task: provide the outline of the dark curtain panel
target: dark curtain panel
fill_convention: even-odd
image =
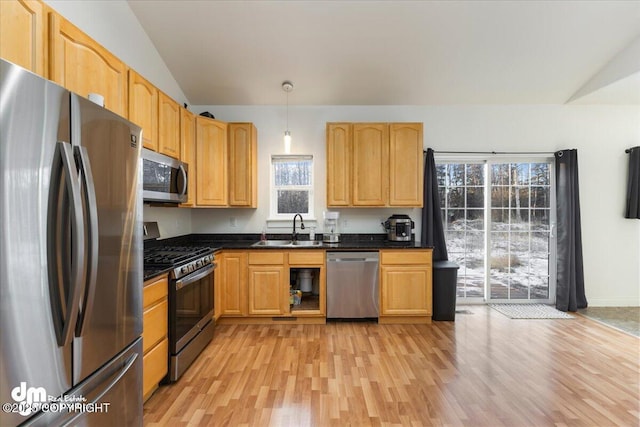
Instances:
[[[423,197],[421,243],[423,247],[429,246],[434,248],[433,257],[433,261],[444,260],[448,260],[448,257],[443,227],[438,188],[437,176],[434,157],[434,151],[429,148],[424,154],[424,174]]]
[[[575,311],[579,308],[587,308],[587,302],[585,294],[582,249],[578,176],[577,149],[559,151],[555,153],[556,194],[557,202],[557,274],[556,309],[563,311]]]
[[[640,146],[636,146],[626,151],[629,153],[629,162],[628,179],[625,218],[635,218],[640,219]]]

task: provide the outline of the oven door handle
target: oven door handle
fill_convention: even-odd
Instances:
[[[201,279],[211,274],[216,267],[215,262],[203,269],[199,270],[184,277],[180,279],[175,282],[175,291],[182,289],[184,287],[196,282]]]

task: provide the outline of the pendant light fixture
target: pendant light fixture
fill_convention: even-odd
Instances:
[[[286,129],[284,135],[284,148],[285,154],[290,154],[291,148],[291,136],[288,125],[288,98],[289,94],[293,89],[293,84],[289,81],[284,81],[282,84],[282,88],[286,93]]]

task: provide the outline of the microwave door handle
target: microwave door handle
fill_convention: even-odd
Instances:
[[[84,187],[84,201],[88,209],[87,233],[88,249],[87,272],[84,296],[82,300],[82,309],[79,314],[75,333],[77,337],[83,336],[88,317],[90,317],[93,309],[97,277],[99,242],[98,215],[94,181],[86,147],[80,146],[77,148],[78,160],[81,170],[82,183]]]
[[[73,323],[77,318],[85,274],[85,266],[80,264],[80,260],[84,258],[85,250],[85,238],[83,232],[83,212],[79,180],[71,145],[64,142],[58,142],[56,146],[54,168],[60,169],[60,174],[52,174],[53,179],[64,180],[68,201],[66,208],[70,211],[71,243],[71,259],[67,261],[71,264],[70,285],[67,296],[60,295],[61,283],[54,283],[61,279],[59,272],[50,275],[50,293],[59,297],[52,301],[53,306],[54,324],[59,326],[56,331],[58,346],[65,346],[69,344],[73,335]],[[61,247],[61,234],[65,231],[61,223],[64,219],[58,216],[61,207],[59,198],[53,194],[57,202],[56,215],[49,224],[50,232],[54,232],[53,240],[48,243],[50,251],[55,252]],[[53,256],[49,256],[49,263],[55,263],[58,269],[66,267],[55,260]],[[57,192],[60,190],[59,183],[53,183],[51,191]]]
[[[179,164],[178,168],[181,174],[183,181],[182,189],[181,189],[179,194],[180,196],[184,196],[187,192],[188,189],[187,184],[187,174],[186,169],[185,169],[183,164]]]

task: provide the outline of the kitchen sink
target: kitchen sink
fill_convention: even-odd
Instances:
[[[302,241],[280,240],[264,240],[253,244],[252,247],[277,247],[292,248],[315,247],[322,247],[322,241]]]
[[[304,247],[311,247],[322,246],[322,242],[320,241],[294,241],[296,242],[291,242],[291,245],[295,247],[295,246]]]

